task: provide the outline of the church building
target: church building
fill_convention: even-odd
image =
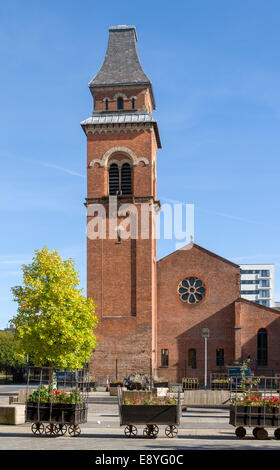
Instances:
[[[89,84],[94,103],[93,115],[80,123],[87,137],[87,192],[86,203],[89,227],[96,214],[95,208],[101,205],[104,209],[105,218],[104,223],[105,237],[87,237],[87,295],[95,300],[99,323],[96,334],[99,343],[94,352],[90,365],[92,375],[101,382],[107,376],[120,378],[132,373],[152,374],[174,381],[181,381],[182,377],[198,377],[202,382],[204,375],[204,339],[201,333],[207,329],[211,332],[208,341],[208,372],[222,372],[226,367],[250,357],[252,369],[256,375],[269,375],[280,372],[280,311],[240,298],[240,266],[194,243],[190,249],[180,249],[157,261],[157,243],[153,233],[155,212],[160,210],[160,202],[157,198],[157,154],[161,144],[157,121],[152,115],[155,105],[152,84],[142,68],[137,51],[137,38],[135,26],[122,26],[110,27],[107,52],[101,69]],[[135,207],[134,216],[137,222],[137,236],[126,237],[117,227],[113,237],[109,236],[113,217],[121,224],[126,214],[119,210],[127,205]],[[143,206],[157,209],[149,212],[149,232],[143,236],[141,229]],[[110,209],[111,200],[115,200],[115,211]]]

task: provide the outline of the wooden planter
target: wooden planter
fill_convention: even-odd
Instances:
[[[117,396],[118,392],[118,386],[122,387],[123,386],[122,382],[118,382],[116,383],[110,383],[109,390],[110,397],[111,396]]]
[[[256,406],[240,406],[230,405],[230,419],[229,423],[235,426],[261,426],[276,427],[280,426],[280,407]]]
[[[27,402],[26,407],[26,422],[48,422],[68,424],[77,424],[81,423],[86,422],[87,418],[87,408],[85,404],[70,404],[48,403],[43,403]]]
[[[229,388],[229,383],[221,382],[212,382],[211,385],[211,389],[214,390],[228,390]]]
[[[167,424],[165,425],[179,424],[180,419],[177,405],[120,405],[120,411],[121,425],[146,424]]]

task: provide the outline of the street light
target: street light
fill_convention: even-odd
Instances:
[[[207,328],[203,328],[202,331],[202,336],[204,339],[204,364],[205,362],[204,369],[204,387],[206,390],[207,386],[207,340],[210,336],[210,330]]]

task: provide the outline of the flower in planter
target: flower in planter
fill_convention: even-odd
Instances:
[[[147,398],[141,397],[142,398],[138,397],[132,400],[128,398],[123,399],[123,404],[126,405],[152,405],[159,405],[163,406],[170,405],[176,405],[177,401],[175,398],[169,397],[151,397]]]
[[[78,404],[82,404],[82,397],[79,391],[73,390],[69,393],[59,390],[55,390],[51,391],[51,387],[45,388],[47,387],[42,387],[32,393],[29,397],[29,401],[37,403],[55,403]]]
[[[272,407],[278,407],[280,406],[280,402],[278,397],[265,397],[264,399],[260,396],[251,395],[246,395],[241,399],[237,401],[237,406],[256,406],[261,407],[265,406]]]
[[[144,402],[145,405],[149,405],[152,404],[153,400],[152,396],[151,398],[145,399]]]

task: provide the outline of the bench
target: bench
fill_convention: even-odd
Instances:
[[[25,405],[23,404],[18,404],[14,405],[0,405],[0,424],[13,425],[21,424],[25,423]]]

